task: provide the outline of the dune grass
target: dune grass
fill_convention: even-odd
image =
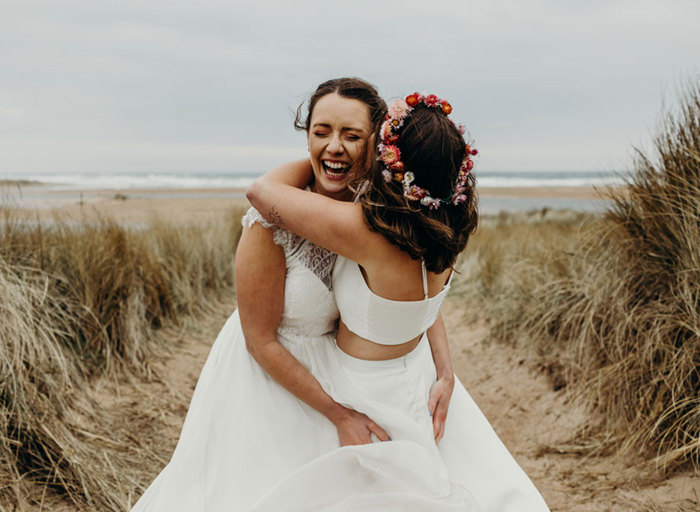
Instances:
[[[179,323],[200,310],[221,291],[233,292],[233,257],[240,231],[240,211],[220,223],[202,227],[175,227],[158,220],[145,227],[129,229],[106,218],[60,219],[44,224],[19,220],[8,207],[0,209],[0,409],[0,504],[19,504],[27,484],[46,486],[68,496],[76,505],[101,510],[124,510],[126,491],[119,485],[142,480],[141,472],[156,464],[156,454],[134,442],[132,428],[123,419],[109,416],[87,391],[98,379],[148,374],[148,359],[164,348],[152,335],[161,325]]]
[[[568,386],[574,397],[588,405],[591,415],[576,441],[575,449],[591,453],[616,453],[630,460],[645,461],[662,472],[689,465],[700,468],[700,86],[689,89],[678,112],[667,117],[655,142],[655,155],[638,154],[626,187],[611,192],[612,206],[604,217],[525,222],[523,218],[497,219],[482,227],[465,256],[465,293],[482,307],[494,337],[530,346],[553,376],[555,387]]]

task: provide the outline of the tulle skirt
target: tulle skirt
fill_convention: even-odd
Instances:
[[[279,340],[308,368],[336,401],[368,415],[387,431],[392,441],[339,448],[336,429],[326,418],[288,393],[268,376],[248,354],[237,313],[233,314],[219,334],[197,384],[176,450],[169,462],[131,511],[135,512],[194,511],[253,511],[257,512],[358,511],[548,511],[538,492],[498,438],[463,386],[457,380],[449,410],[444,439],[436,447],[427,402],[436,373],[426,337],[409,355],[388,361],[364,361],[341,352],[331,335],[311,337],[284,335]]]

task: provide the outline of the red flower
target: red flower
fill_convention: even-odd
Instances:
[[[421,101],[421,97],[419,93],[416,92],[406,97],[405,100],[406,102],[409,107],[413,107],[417,105]]]
[[[437,96],[433,94],[429,94],[431,95],[426,96],[424,100],[426,105],[432,107],[437,105],[439,100]]]
[[[386,145],[383,149],[381,155],[382,159],[386,165],[390,166],[394,164],[400,160],[400,152],[398,148],[394,145]]]
[[[395,144],[398,140],[399,139],[398,135],[392,135],[384,138],[385,145],[386,144]]]
[[[474,156],[478,154],[478,151],[476,149],[472,149],[474,150],[471,150],[471,155],[475,155]]]
[[[400,160],[399,160],[390,165],[391,169],[401,172],[403,171],[405,167],[403,162]]]
[[[468,171],[472,169],[474,164],[472,160],[468,160],[466,164],[466,166]]]
[[[443,100],[442,100],[441,105],[442,110],[444,114],[448,115],[452,112],[452,108],[450,104],[447,101]]]

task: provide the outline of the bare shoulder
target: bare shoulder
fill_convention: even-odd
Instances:
[[[259,223],[254,223],[249,226],[244,226],[236,251],[235,265],[237,282],[242,276],[240,275],[244,272],[249,275],[252,273],[269,271],[274,268],[280,268],[284,269],[284,253],[283,248],[276,244],[274,240],[274,233],[272,229],[265,227]]]

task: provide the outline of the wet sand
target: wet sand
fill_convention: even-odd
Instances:
[[[103,189],[95,190],[61,189],[41,184],[2,187],[1,203],[14,209],[20,216],[28,218],[51,219],[57,215],[73,219],[102,215],[111,216],[119,222],[132,223],[145,223],[157,218],[177,223],[195,223],[203,221],[215,221],[231,210],[239,210],[246,207],[245,190],[241,188],[217,188]],[[480,187],[478,191],[485,214],[497,213],[501,210],[524,211],[546,207],[552,209],[565,208],[592,209],[589,205],[598,200],[602,191],[591,187],[506,187],[502,188]]]

